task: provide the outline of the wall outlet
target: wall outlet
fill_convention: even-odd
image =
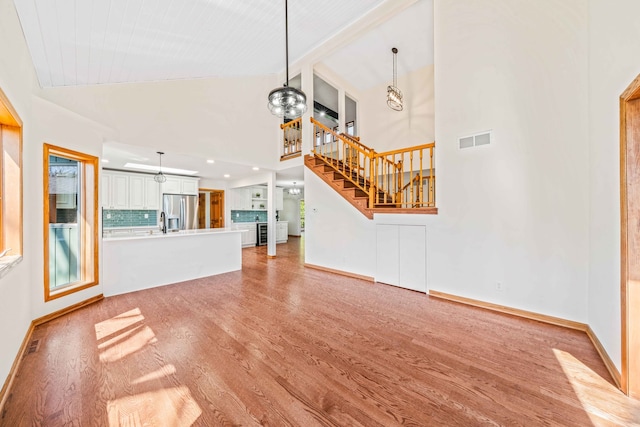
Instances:
[[[144,214],[144,218],[147,219],[149,218],[149,214]]]
[[[495,287],[497,292],[503,292],[504,290],[504,286],[502,282],[496,282],[496,286]]]
[[[111,219],[111,214],[108,213],[106,216],[107,219]]]

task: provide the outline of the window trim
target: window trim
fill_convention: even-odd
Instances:
[[[43,235],[44,251],[44,296],[45,302],[65,296],[95,286],[99,283],[99,264],[98,215],[99,211],[98,196],[99,161],[98,157],[65,148],[44,143],[43,148],[43,215],[44,231]],[[81,263],[80,280],[65,286],[58,290],[51,290],[50,286],[49,267],[49,216],[50,212],[49,199],[49,155],[58,156],[78,161],[82,166],[83,172],[81,176],[80,188],[81,194],[80,198],[81,202],[79,222],[80,234],[82,242],[80,255]],[[88,188],[87,172],[88,166],[93,166],[92,176],[93,182],[92,188]],[[87,212],[88,200],[92,200],[93,212]],[[93,191],[92,195],[88,190]]]
[[[22,259],[23,241],[23,123],[7,96],[0,87],[0,251],[11,248],[5,259],[0,258],[1,277]],[[14,157],[13,168],[6,167],[4,163],[8,156]],[[9,223],[17,225],[17,231],[7,232]],[[17,205],[17,209],[8,209],[5,200]],[[8,173],[14,176],[7,177]]]

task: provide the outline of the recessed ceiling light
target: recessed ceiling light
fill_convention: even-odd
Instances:
[[[104,159],[104,158],[100,161],[103,163],[109,163],[109,160],[108,159]]]
[[[229,178],[231,176],[228,174],[224,174],[225,179],[226,178]]]
[[[208,159],[210,160],[207,160],[207,163],[212,164],[216,162],[212,159]]]
[[[161,171],[160,170],[159,166],[147,165],[143,164],[131,163],[127,163],[123,166],[126,168],[136,169],[157,172]],[[194,175],[198,173],[198,171],[188,170],[183,169],[175,168],[162,167],[162,173],[172,173],[186,175]]]
[[[258,167],[255,167],[251,168],[255,171],[257,171],[261,169]]]

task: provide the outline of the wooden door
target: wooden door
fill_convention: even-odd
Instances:
[[[198,197],[198,228],[201,229],[206,228],[206,193],[199,192]]]
[[[220,190],[215,190],[210,192],[210,228],[224,228],[224,191]]]

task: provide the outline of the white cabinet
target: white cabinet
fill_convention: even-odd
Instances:
[[[251,210],[267,210],[268,202],[268,193],[267,188],[263,187],[250,187],[251,197]]]
[[[257,228],[255,223],[244,223],[236,225],[237,229],[242,230],[249,230],[241,233],[241,242],[243,247],[255,246],[257,242]]]
[[[232,190],[232,199],[231,210],[251,210],[252,206],[251,188],[238,188]]]
[[[182,178],[181,181],[181,194],[183,194],[198,195],[199,181],[198,179],[188,178]]]
[[[159,185],[152,176],[136,175],[131,175],[129,178],[129,209],[148,210],[155,210],[159,209],[160,202],[159,201]]]
[[[268,206],[268,189],[264,187],[255,186],[257,187],[252,187],[236,188],[231,191],[232,197],[231,206],[231,210],[267,210]],[[284,208],[283,188],[276,187],[276,196],[275,198],[276,210],[283,210]]]
[[[154,210],[159,210],[161,197],[160,192],[160,186],[153,177],[146,177],[144,183],[145,181],[145,209]]]
[[[276,210],[280,211],[284,209],[284,192],[283,188],[277,187],[276,188]]]
[[[288,239],[288,222],[277,222],[276,229],[276,243],[282,243],[287,241]]]
[[[162,193],[169,194],[174,194],[197,195],[198,193],[199,180],[196,178],[183,177],[171,176],[167,176],[166,181],[162,185]]]
[[[166,181],[161,184],[163,194],[181,194],[181,180],[176,177],[167,177]]]
[[[102,182],[102,206],[106,209],[129,209],[129,176],[124,173],[111,172],[103,171]]]
[[[377,259],[375,281],[423,292],[426,292],[426,227],[419,225],[389,225],[377,224],[376,229],[376,251]]]

